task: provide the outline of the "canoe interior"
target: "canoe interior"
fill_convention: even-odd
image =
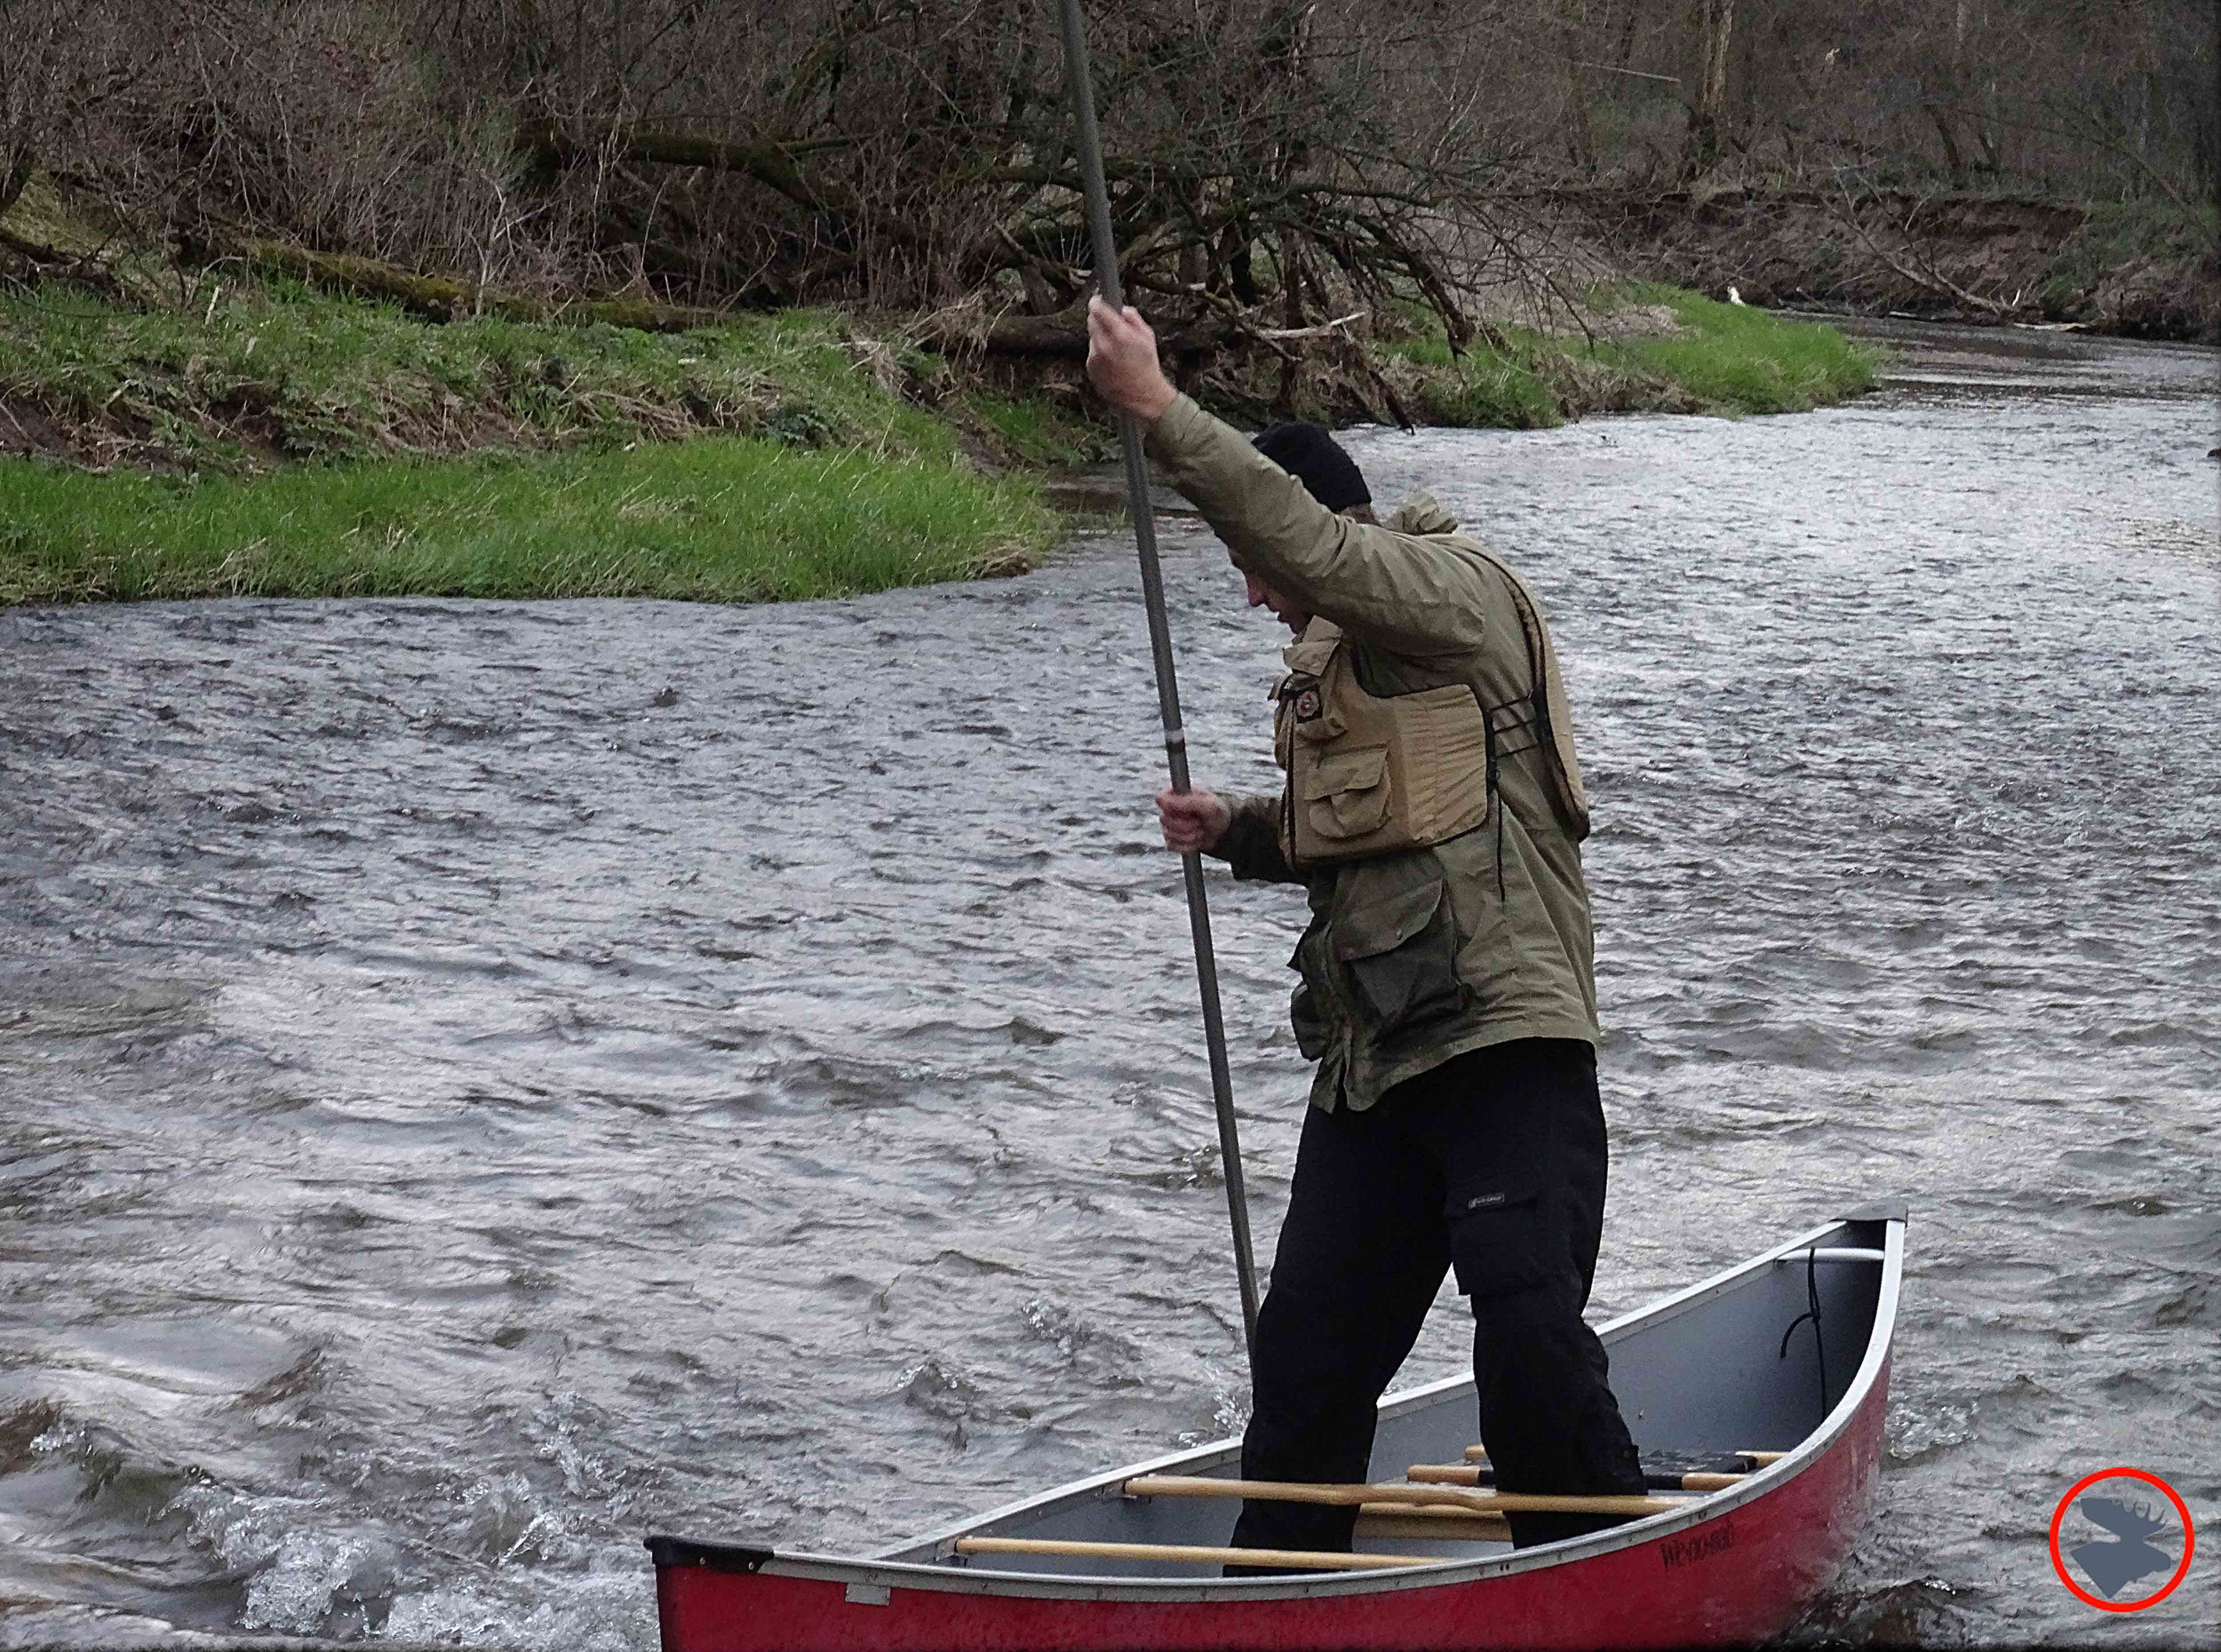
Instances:
[[[1886,1222],[1848,1219],[1602,1328],[1613,1388],[1639,1449],[1647,1454],[1680,1456],[1753,1450],[1793,1451],[1812,1435],[1851,1386],[1875,1338],[1884,1267],[1877,1261],[1840,1257],[1807,1262],[1809,1250],[1882,1250]],[[1130,1467],[881,1551],[875,1560],[962,1566],[951,1544],[957,1535],[1166,1545],[1226,1545],[1240,1505],[1231,1498],[1127,1497],[1118,1491]],[[1370,1471],[1373,1481],[1402,1481],[1410,1465],[1458,1463],[1478,1437],[1477,1408],[1469,1374],[1383,1401]],[[1217,1565],[1116,1559],[996,1554],[973,1562],[999,1571],[1080,1577],[1199,1578],[1217,1576]],[[1360,1522],[1357,1551],[1474,1560],[1509,1553],[1506,1542],[1415,1537],[1410,1520]],[[1227,1441],[1144,1465],[1145,1472],[1231,1478],[1238,1472],[1238,1442]],[[1808,1315],[1814,1293],[1819,1304],[1819,1335]]]

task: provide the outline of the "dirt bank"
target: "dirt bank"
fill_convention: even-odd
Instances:
[[[1869,314],[1898,313],[1961,321],[2067,322],[2130,337],[2221,343],[2221,274],[2215,216],[2174,206],[2093,204],[2026,197],[1701,187],[1660,195],[1589,194],[1577,201],[1617,261],[1632,273],[1720,296],[1732,284],[1745,302],[1771,306],[1812,304]]]

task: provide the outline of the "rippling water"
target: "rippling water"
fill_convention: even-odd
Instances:
[[[1087,540],[1028,579],[753,610],[637,603],[241,602],[0,613],[0,1644],[97,1645],[184,1629],[591,1649],[653,1647],[649,1528],[848,1549],[1239,1424],[1244,1370],[1176,863],[1152,845],[1160,746],[1126,543]],[[1552,433],[1360,433],[1350,441],[1384,498],[1423,484],[1528,569],[1554,611],[1601,822],[1591,846],[1616,1176],[1595,1307],[1616,1313],[1874,1194],[1903,1193],[1915,1211],[1883,1494],[1859,1560],[1805,1633],[1850,1641],[2214,1643],[2221,1615],[2221,579],[2211,352],[1901,329],[1912,356],[1884,395],[1796,419],[1603,419]],[[1304,1073],[1282,1018],[1300,901],[1217,879],[1213,888],[1253,1200],[1267,1248],[1286,1196]],[[1172,523],[1165,550],[1198,779],[1265,787],[1277,639],[1205,534]],[[2054,1502],[2082,1473],[2121,1462],[2166,1474],[2202,1522],[2200,1566],[2161,1608],[2101,1619],[2052,1579],[2045,1540]],[[1405,1378],[1457,1369],[1462,1304],[1445,1295]]]

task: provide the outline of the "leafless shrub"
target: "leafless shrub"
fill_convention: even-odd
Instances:
[[[1056,316],[1079,299],[1091,276],[1051,9],[1040,0],[767,0],[735,8],[681,0],[0,0],[0,202],[43,166],[141,237],[215,257],[242,228],[496,285],[637,293],[699,306],[832,301],[915,312],[967,302],[983,316]],[[2193,201],[2221,179],[2211,38],[2193,0],[2059,6],[2048,0],[1095,0],[1089,20],[1120,242],[1137,295],[1196,338],[1397,323],[1419,304],[1458,342],[1484,330],[1508,288],[1547,292],[1553,203],[1591,187],[1663,188],[1698,174],[1839,187],[2018,187]]]

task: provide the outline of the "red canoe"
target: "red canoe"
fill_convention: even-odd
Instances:
[[[1226,1441],[1079,1481],[861,1559],[653,1536],[663,1652],[1130,1652],[1136,1648],[1594,1648],[1748,1643],[1779,1632],[1846,1558],[1879,1464],[1903,1251],[1904,1208],[1875,1205],[1833,1221],[1602,1328],[1615,1391],[1647,1462],[1736,1457],[1752,1473],[1607,1532],[1513,1552],[1496,1517],[1476,1513],[1487,1489],[1442,1492],[1439,1481],[1469,1455],[1477,1414],[1469,1376],[1384,1399],[1371,1473],[1376,1486],[1359,1520],[1357,1570],[1226,1580],[1215,1555],[1168,1559],[1161,1551],[1224,1546],[1239,1503],[1182,1480],[1230,1480],[1238,1472],[1238,1442]],[[1439,1494],[1464,1506],[1416,1511],[1403,1505]]]

